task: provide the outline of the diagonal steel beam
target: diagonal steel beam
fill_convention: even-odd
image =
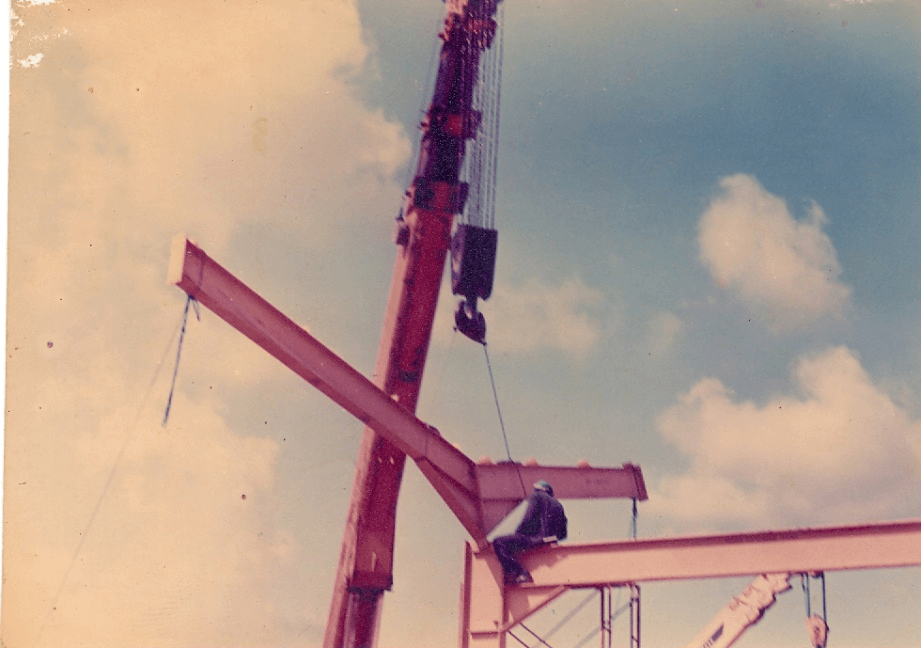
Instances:
[[[629,464],[620,468],[559,467],[506,463],[477,465],[438,433],[435,428],[421,421],[347,363],[212,259],[181,233],[174,238],[170,262],[169,280],[245,335],[293,371],[414,460],[479,546],[486,546],[486,534],[527,495],[531,484],[538,479],[550,479],[560,496],[566,498],[626,497],[646,500],[646,490],[639,468]]]
[[[415,461],[424,459],[438,466],[443,476],[453,480],[460,489],[471,496],[477,492],[475,464],[446,440],[432,427],[424,423],[389,397],[369,380],[238,279],[181,234],[174,237],[168,280],[211,310],[366,425],[370,427]],[[486,535],[473,520],[464,525],[476,540]]]
[[[407,455],[415,460],[425,457],[434,458],[442,469],[469,491],[474,492],[476,487],[472,461],[439,435],[437,431],[400,406],[360,373],[212,259],[202,250],[180,234],[174,240],[170,263],[169,283],[176,285],[249,338],[354,416],[381,434]]]

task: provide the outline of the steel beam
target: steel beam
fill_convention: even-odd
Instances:
[[[921,521],[904,521],[864,525],[798,529],[601,543],[565,545],[534,553],[530,559],[536,584],[549,586],[564,583],[575,586],[610,583],[740,576],[785,572],[809,572],[921,565]]]
[[[461,634],[461,646],[500,646],[500,634],[522,621],[535,610],[533,601],[540,601],[542,596],[556,595],[558,587],[577,588],[653,581],[748,576],[773,573],[803,573],[848,570],[921,566],[921,520],[902,521],[859,525],[597,543],[572,544],[541,548],[524,555],[521,561],[534,577],[534,584],[511,587],[502,586],[501,570],[492,550],[476,552],[469,545],[466,557],[461,619],[466,619],[467,627]]]
[[[544,466],[533,463],[502,462],[497,464],[487,463],[478,463],[476,473],[482,503],[484,526],[491,531],[527,496],[533,484],[539,480],[545,480],[552,484],[555,496],[561,499],[582,499],[625,498],[643,501],[648,499],[641,468],[629,463],[619,468],[597,468],[586,465],[574,466]]]
[[[623,498],[646,499],[645,485],[639,467],[628,464],[621,468],[563,467],[508,462],[476,464],[428,425],[343,360],[215,261],[180,233],[174,238],[168,279],[241,332],[362,422],[400,451],[414,460],[479,546],[486,547],[486,534],[527,496],[533,483],[540,478],[550,481],[561,498]]]
[[[640,467],[628,463],[619,469],[590,467],[586,464],[572,467],[543,466],[533,462],[523,463],[502,462],[497,464],[483,463],[478,464],[477,474],[481,494],[486,499],[522,499],[522,483],[527,485],[525,496],[534,482],[543,478],[551,483],[556,497],[564,499],[587,499],[617,497],[631,498],[643,501],[648,498]]]
[[[252,290],[181,234],[174,238],[169,280],[245,335],[354,416],[386,438],[404,453],[415,460],[429,458],[463,487],[472,492],[476,490],[473,462],[442,437],[435,429],[424,423],[389,397],[369,380]]]

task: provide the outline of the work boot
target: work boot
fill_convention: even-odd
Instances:
[[[534,581],[532,577],[527,571],[525,571],[516,576],[514,580],[514,584],[530,583]]]

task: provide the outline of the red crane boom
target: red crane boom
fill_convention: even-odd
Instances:
[[[432,101],[422,126],[423,131],[415,177],[406,193],[406,203],[396,231],[398,250],[374,376],[375,384],[412,413],[416,409],[454,217],[463,210],[468,188],[460,179],[467,141],[475,136],[481,117],[472,107],[481,53],[491,45],[496,29],[496,11],[500,0],[448,0],[440,59]],[[391,588],[396,507],[406,456],[385,439],[366,427],[359,454],[323,648],[369,647],[375,645],[382,594]]]

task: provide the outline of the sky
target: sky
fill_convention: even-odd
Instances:
[[[186,295],[166,282],[170,240],[180,232],[367,376],[373,368],[395,252],[390,229],[412,175],[421,119],[429,101],[444,5],[437,0],[290,0],[114,3],[85,0],[14,1],[12,14],[2,640],[10,648],[141,646],[319,646],[322,641],[362,425],[208,311],[192,312],[181,336]],[[641,465],[650,496],[639,507],[639,538],[921,518],[921,118],[921,5],[910,0],[618,0],[505,0],[497,213],[499,249],[494,290],[486,304],[488,353],[512,457],[550,464]],[[399,499],[394,590],[385,596],[381,648],[455,646],[465,531],[411,464]],[[418,414],[473,458],[506,456],[483,348],[452,331],[454,298],[443,288]],[[830,646],[918,646],[921,568],[826,574]],[[643,645],[683,646],[750,580],[744,578],[643,585]],[[797,583],[736,646],[807,646],[804,597]],[[571,542],[627,538],[631,527],[630,501],[566,502]],[[551,625],[583,599],[576,592],[534,623]],[[599,621],[586,611],[571,635],[590,632]],[[615,641],[628,646],[627,627],[615,625]]]

